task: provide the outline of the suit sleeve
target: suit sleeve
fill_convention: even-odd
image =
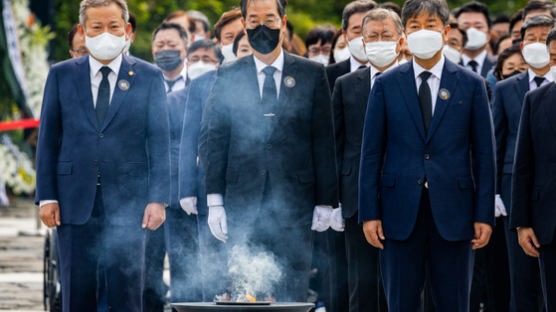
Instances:
[[[532,103],[529,92],[525,98],[522,111],[516,146],[516,154],[514,164],[512,179],[512,202],[510,218],[510,228],[514,229],[518,227],[531,227],[530,215],[529,210],[530,200],[532,193],[532,186],[534,182],[534,178],[533,174],[534,170],[534,152],[532,143],[531,128],[531,103]]]
[[[343,106],[342,87],[341,81],[337,80],[335,84],[334,89],[332,96],[333,109],[334,117],[334,127],[335,137],[336,151],[337,173],[338,178],[339,198],[340,202],[342,202],[341,193],[342,195],[340,179],[340,175],[343,165],[344,144],[345,142],[344,135],[345,135]]]
[[[386,139],[387,137],[387,122],[385,106],[384,89],[381,79],[377,79],[370,94],[365,118],[363,134],[359,176],[359,223],[371,220],[381,220],[382,216],[380,211],[379,202],[379,187],[381,172],[384,160]]]
[[[315,201],[316,205],[324,205],[338,207],[338,182],[336,166],[334,135],[334,129],[329,85],[324,67],[321,67],[320,73],[314,92],[314,98],[311,123],[312,139],[312,156],[314,160],[315,175],[316,181],[316,192]]]
[[[482,80],[477,80],[475,87],[473,99],[471,133],[473,170],[476,187],[474,222],[480,222],[489,224],[493,227],[495,222],[494,215],[495,188],[496,178],[495,143],[492,118],[486,91],[485,86]]]
[[[198,138],[200,130],[200,126],[202,111],[202,103],[199,97],[199,86],[193,80],[185,102],[184,119],[180,145],[179,160],[179,198],[197,196],[197,155]]]
[[[38,139],[36,166],[36,186],[35,204],[38,205],[40,201],[47,200],[58,200],[57,189],[57,183],[56,172],[59,143],[62,134],[61,115],[59,99],[59,88],[56,67],[53,67],[50,71],[47,80],[45,88],[40,119],[40,125]]]
[[[493,110],[493,116],[495,129],[496,149],[496,165],[497,171],[496,194],[501,194],[502,190],[501,185],[503,173],[503,168],[505,156],[506,146],[508,131],[508,123],[505,110],[504,103],[504,97],[501,89],[498,85],[495,89],[495,98]]]
[[[170,135],[169,116],[168,111],[166,94],[161,71],[153,77],[149,93],[147,135],[147,146],[149,158],[149,202],[154,203],[161,203],[170,204],[170,198]]]
[[[221,98],[228,93],[225,86],[227,77],[222,75],[221,69],[219,69],[215,84],[207,100],[205,110],[202,117],[201,128],[199,143],[201,164],[205,174],[205,185],[207,194],[225,194],[225,178],[227,167],[227,161],[229,148],[230,132],[230,118],[229,109]]]

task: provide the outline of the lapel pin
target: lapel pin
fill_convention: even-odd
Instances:
[[[133,76],[135,73],[133,71],[129,71],[128,74],[129,76]]]
[[[439,90],[439,97],[443,100],[448,100],[450,97],[450,93],[446,88],[445,90],[444,88]]]
[[[126,91],[129,89],[130,85],[128,81],[123,79],[118,82],[118,86],[121,90]]]
[[[288,77],[285,77],[284,82],[285,86],[289,88],[293,88],[296,84],[296,82],[294,78],[290,76],[286,76]]]

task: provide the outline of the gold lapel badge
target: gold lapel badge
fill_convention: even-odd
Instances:
[[[123,91],[127,91],[129,89],[130,85],[128,81],[123,79],[118,82],[118,87]]]
[[[445,90],[444,88],[439,90],[439,97],[443,100],[448,100],[450,97],[450,93],[446,88]]]
[[[296,82],[294,78],[290,76],[286,76],[288,77],[285,77],[284,82],[285,86],[289,88],[293,88],[296,84]]]
[[[133,76],[135,73],[133,71],[129,71],[128,74],[129,76]]]

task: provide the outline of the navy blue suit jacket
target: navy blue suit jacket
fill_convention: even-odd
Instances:
[[[429,131],[425,134],[417,93],[412,62],[406,63],[378,77],[372,89],[366,114],[363,137],[359,183],[359,218],[361,222],[369,220],[382,220],[384,232],[389,239],[406,240],[412,232],[417,217],[424,181],[428,181],[430,202],[434,220],[439,232],[444,239],[451,241],[467,240],[473,238],[473,222],[494,223],[495,158],[492,122],[485,86],[481,77],[446,60],[439,89],[449,90],[450,95],[447,99],[437,98],[434,114]]]
[[[171,207],[175,208],[179,208],[179,158],[180,146],[186,103],[190,88],[187,85],[185,88],[168,94],[168,107],[170,126],[170,159],[171,181]]]
[[[50,70],[45,88],[40,124],[37,157],[37,181],[36,204],[43,200],[59,200],[62,224],[83,224],[87,222],[93,209],[97,185],[97,173],[101,176],[105,212],[109,220],[118,220],[122,222],[141,222],[144,209],[149,202],[169,203],[170,172],[169,167],[169,126],[165,91],[161,72],[154,66],[138,59],[123,56],[117,82],[127,81],[129,85],[127,89],[116,86],[104,124],[98,125],[92,97],[88,56],[69,60],[54,65]]]
[[[497,153],[497,193],[502,194],[507,209],[510,209],[509,200],[511,193],[511,184],[503,185],[502,180],[503,175],[507,174],[511,175],[512,173],[517,135],[520,119],[522,109],[522,105],[525,95],[529,90],[528,72],[525,72],[497,83],[495,89],[495,98],[493,110],[493,115],[495,130]]]
[[[510,228],[525,227],[532,227],[541,245],[547,245],[552,241],[556,224],[556,161],[556,107],[555,103],[556,93],[556,83],[551,83],[526,94],[519,128],[512,182],[512,210],[510,216]]]

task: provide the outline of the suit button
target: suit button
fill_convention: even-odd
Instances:
[[[422,183],[424,182],[420,179],[416,182],[420,185],[424,184]]]
[[[100,139],[104,138],[104,134],[102,133],[100,133],[99,136],[99,138],[102,138]]]
[[[431,156],[430,158],[430,154],[425,154],[424,157],[425,160],[430,160]]]

